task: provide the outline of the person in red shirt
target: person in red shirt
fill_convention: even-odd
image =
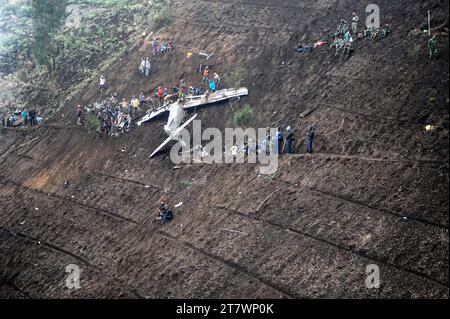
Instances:
[[[164,95],[165,91],[163,87],[161,85],[158,89],[157,94],[160,104],[160,106],[162,106],[164,102]]]

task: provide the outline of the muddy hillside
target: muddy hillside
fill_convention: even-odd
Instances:
[[[352,54],[342,60],[325,46],[305,54],[294,50],[299,44],[311,44],[335,31],[340,19],[350,20],[354,9],[362,21],[366,20],[365,1],[266,0],[172,1],[169,6],[174,18],[172,25],[153,31],[143,43],[137,42],[103,72],[107,80],[106,92],[99,93],[97,76],[72,97],[46,123],[35,129],[1,129],[0,143],[0,298],[281,298],[448,298],[449,294],[449,171],[449,126],[448,1],[378,1],[382,25],[389,23],[393,31],[385,38],[356,40]],[[164,118],[139,127],[133,125],[130,132],[117,138],[102,138],[75,124],[75,106],[95,103],[116,92],[120,98],[152,92],[160,85],[171,87],[182,79],[192,85],[201,85],[200,64],[210,64],[214,72],[224,75],[239,67],[245,70],[241,85],[249,89],[249,97],[196,110],[204,128],[233,128],[233,114],[249,103],[255,115],[250,127],[293,127],[296,137],[293,156],[280,158],[278,171],[272,175],[260,175],[259,166],[251,164],[173,164],[169,156],[170,146],[150,160],[149,155],[166,139]],[[432,24],[441,27],[437,33],[439,56],[431,61],[427,52],[428,34],[421,31],[427,26],[427,11],[432,11]],[[160,200],[165,200],[174,210],[174,221],[163,226],[155,221]],[[66,266],[76,264],[81,270],[81,289],[66,288]],[[151,43],[154,35],[162,41],[173,41],[174,51],[153,57]],[[378,288],[368,289],[366,267],[377,265],[381,281]],[[309,124],[317,129],[313,155],[306,155],[306,135]],[[142,57],[151,56],[152,75],[142,79],[137,70]],[[199,52],[215,53],[208,62]],[[36,99],[43,103],[37,87]]]

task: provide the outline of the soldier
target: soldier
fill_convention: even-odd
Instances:
[[[349,30],[347,30],[344,35],[344,41],[347,42],[351,42],[352,40],[352,38]]]
[[[278,154],[281,155],[282,155],[284,143],[284,132],[283,128],[278,128],[277,136],[278,146]]]
[[[352,30],[354,34],[356,34],[358,29],[359,18],[356,14],[356,12],[353,12],[352,15],[353,15],[352,18]]]
[[[288,126],[287,128],[286,143],[286,153],[289,155],[293,154],[292,153],[292,149],[293,143],[295,140],[295,136],[293,131],[291,127],[292,126]]]
[[[428,42],[428,46],[430,59],[436,58],[438,54],[437,41],[436,37],[434,34],[433,36]]]
[[[307,136],[307,152],[308,154],[312,154],[313,152],[313,144],[315,136],[315,131],[313,127],[311,126],[309,126]]]

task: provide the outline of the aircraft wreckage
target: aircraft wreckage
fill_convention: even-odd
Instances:
[[[171,141],[176,141],[184,144],[184,142],[181,137],[181,131],[191,123],[199,115],[196,114],[184,123],[183,122],[186,116],[188,110],[195,109],[199,107],[216,103],[248,95],[248,88],[240,88],[236,89],[230,88],[232,89],[223,89],[210,94],[206,93],[202,95],[194,96],[186,96],[184,101],[178,100],[172,104],[168,104],[146,114],[141,120],[136,123],[140,126],[145,123],[151,121],[168,112],[169,115],[167,123],[164,127],[165,132],[169,137],[150,155],[150,159],[154,156]]]

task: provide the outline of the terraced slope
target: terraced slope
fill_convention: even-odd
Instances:
[[[412,32],[426,23],[426,10],[431,9],[436,26],[448,21],[448,2],[428,1],[418,3],[379,1],[383,23],[391,23],[395,32],[380,41],[360,40],[349,60],[341,61],[325,48],[303,56],[292,50],[299,42],[311,42],[333,31],[340,18],[346,18],[356,9],[362,18],[366,3],[347,1],[197,1],[172,2],[176,20],[173,26],[158,33],[161,38],[174,39],[177,48],[173,54],[155,58],[152,79],[141,79],[136,71],[140,58],[151,53],[148,42],[132,51],[107,72],[108,92],[128,97],[164,84],[168,86],[183,78],[190,83],[199,83],[198,67],[203,58],[186,59],[186,52],[204,50],[216,53],[210,62],[222,75],[238,64],[246,68],[245,83],[251,95],[240,103],[251,103],[256,114],[255,127],[291,125],[297,130],[296,156],[281,159],[279,172],[273,176],[261,176],[254,165],[186,165],[177,170],[165,153],[150,161],[147,155],[165,139],[161,122],[142,127],[119,139],[96,139],[66,119],[29,132],[3,130],[0,141],[1,213],[0,232],[0,297],[203,298],[297,298],[310,297],[363,298],[368,297],[443,298],[449,295],[448,268],[448,36],[439,36],[440,59],[432,61],[427,60],[426,37]],[[232,127],[233,112],[228,103],[198,111],[204,127]],[[172,205],[183,203],[175,212],[175,221],[164,228],[154,223],[156,206],[163,197]],[[72,292],[65,287],[65,269],[68,264],[78,264],[82,270],[82,289]],[[382,283],[380,289],[367,289],[365,269],[370,263],[380,266]],[[311,124],[317,128],[316,155],[304,156],[306,127]],[[80,97],[84,105],[100,99],[95,82]],[[438,127],[432,132],[424,132],[427,123]],[[70,188],[63,188],[64,180],[70,180]],[[69,104],[65,113],[73,111]]]

